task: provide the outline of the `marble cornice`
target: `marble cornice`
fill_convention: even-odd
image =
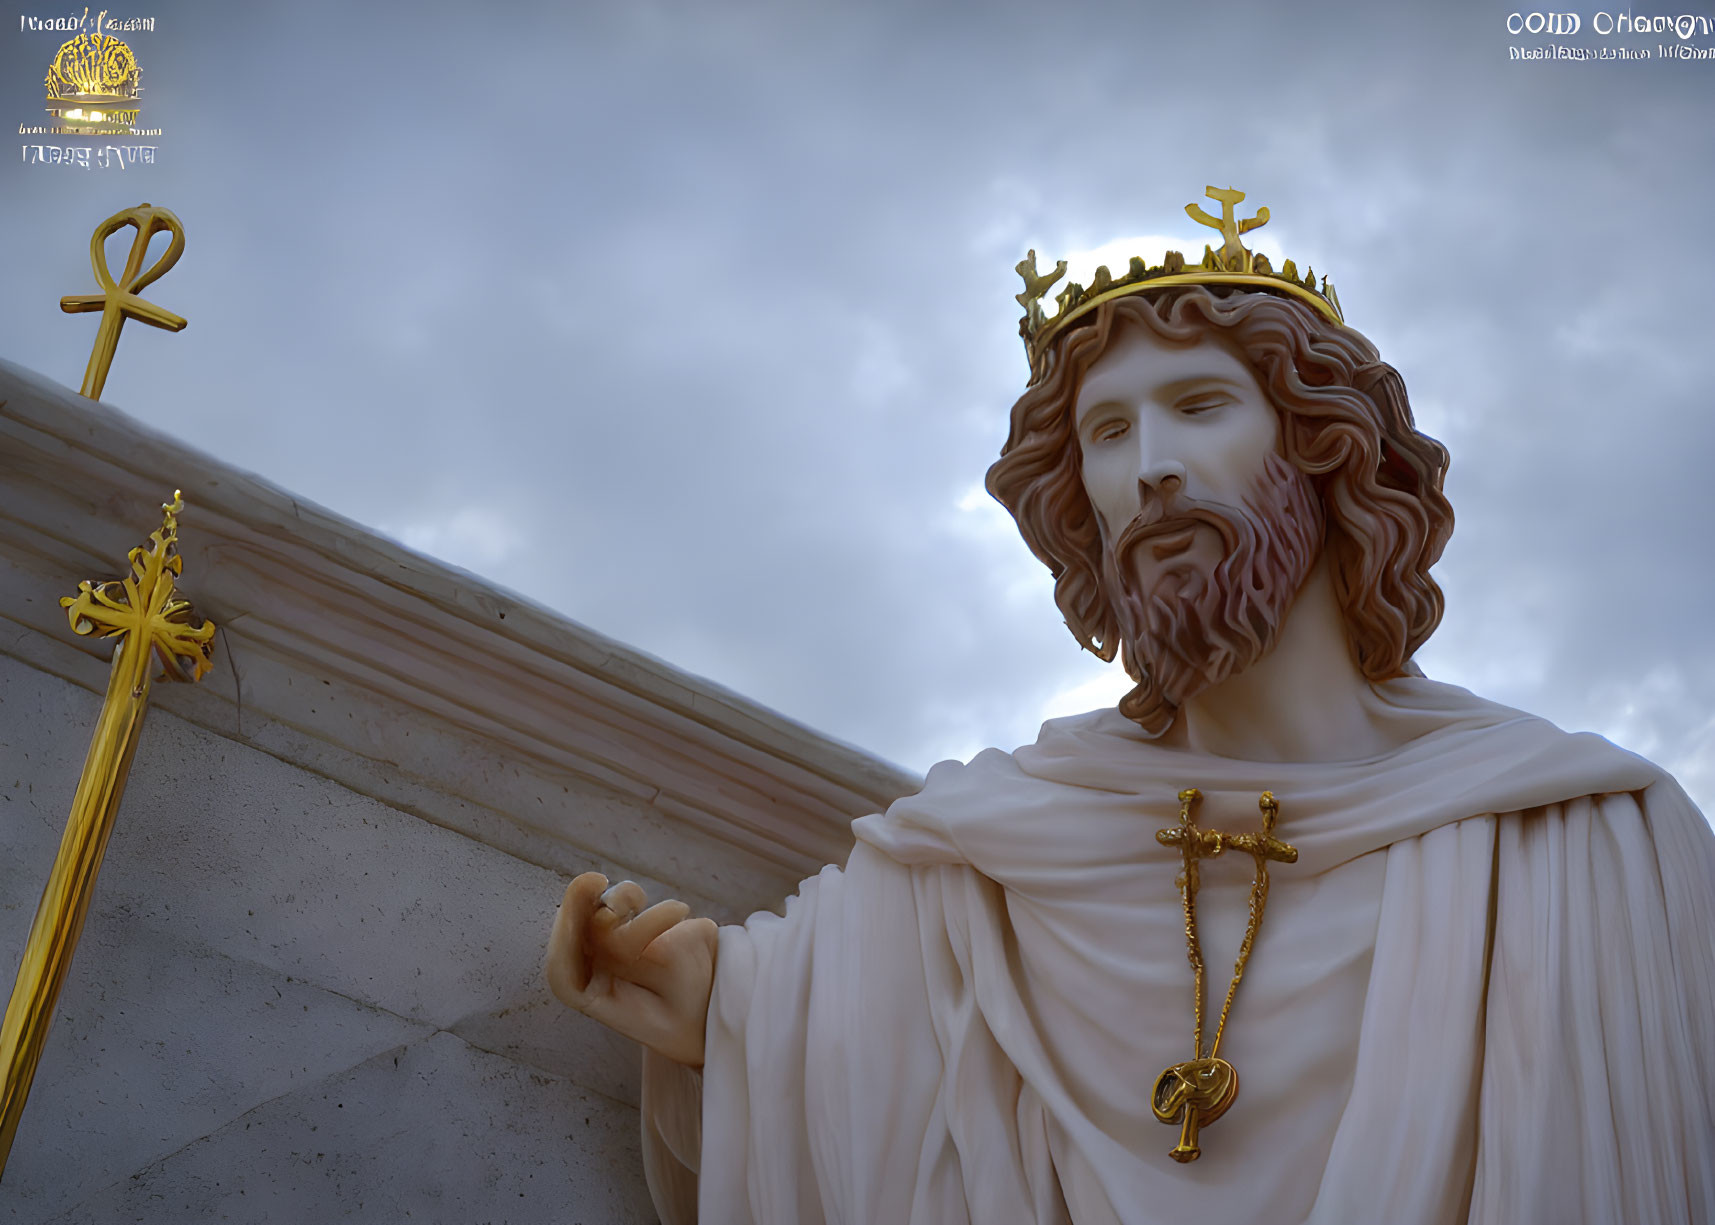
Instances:
[[[571,869],[594,858],[706,896],[721,896],[723,874],[745,879],[732,900],[761,905],[789,882],[843,858],[850,845],[849,821],[919,787],[921,779],[457,569],[423,556],[10,362],[0,361],[0,634],[0,649],[99,693],[105,683],[106,646],[71,636],[56,601],[81,579],[117,576],[126,554],[158,521],[158,502],[183,488],[184,589],[201,612],[220,623],[216,671],[199,686],[158,686],[155,702],[185,718],[547,866]]]

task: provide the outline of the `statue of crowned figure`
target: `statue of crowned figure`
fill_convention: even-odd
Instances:
[[[1715,835],[1671,776],[1635,754],[1425,677],[1412,658],[1440,621],[1444,598],[1430,574],[1452,532],[1444,447],[1415,428],[1402,378],[1344,318],[1331,285],[1247,250],[1237,191],[1208,189],[1223,215],[1187,210],[1223,237],[1196,265],[1178,253],[1063,288],[1051,317],[1038,301],[1063,274],[1020,263],[1029,380],[987,484],[1055,580],[1055,599],[1074,638],[1137,682],[1117,707],[1047,722],[1033,745],[935,766],[920,792],[856,822],[849,861],[805,881],[784,909],[727,928],[592,873],[572,881],[550,936],[545,973],[558,998],[644,1045],[644,1161],[663,1222],[714,1225],[1147,1225],[1183,1222],[1624,1225],[1715,1222]]]

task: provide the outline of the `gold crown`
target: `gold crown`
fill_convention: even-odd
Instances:
[[[1201,265],[1188,267],[1180,251],[1167,251],[1161,265],[1149,268],[1141,257],[1132,256],[1127,274],[1115,279],[1106,265],[1098,267],[1088,288],[1070,281],[1055,298],[1061,309],[1051,318],[1045,316],[1040,301],[1047,290],[1065,275],[1067,264],[1062,259],[1049,274],[1038,274],[1034,249],[1015,266],[1026,287],[1016,298],[1026,311],[1019,324],[1034,384],[1046,375],[1047,353],[1054,339],[1065,327],[1105,302],[1119,297],[1192,284],[1220,284],[1283,294],[1307,303],[1333,322],[1345,322],[1332,284],[1323,276],[1319,290],[1313,269],[1300,278],[1293,260],[1285,260],[1281,271],[1273,271],[1267,256],[1248,250],[1238,237],[1270,220],[1266,206],[1249,219],[1235,219],[1235,206],[1245,198],[1245,192],[1208,186],[1205,195],[1222,203],[1222,216],[1217,219],[1193,202],[1185,210],[1193,220],[1221,231],[1224,243],[1219,250],[1206,245]]]

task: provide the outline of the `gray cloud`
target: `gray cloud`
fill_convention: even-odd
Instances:
[[[155,5],[160,29],[137,40],[162,164],[118,175],[14,165],[0,178],[0,209],[16,235],[0,305],[8,356],[75,386],[93,327],[57,313],[55,298],[88,288],[83,237],[99,218],[146,197],[177,209],[191,237],[185,258],[153,294],[193,322],[177,337],[128,328],[107,395],[128,412],[607,632],[909,766],[1031,739],[1049,699],[1101,672],[1060,626],[1046,575],[972,491],[1005,438],[1007,409],[1023,385],[1011,267],[1027,245],[1047,256],[1129,234],[1187,230],[1181,209],[1210,182],[1245,187],[1286,251],[1335,277],[1349,317],[1405,375],[1421,424],[1451,447],[1458,532],[1441,568],[1449,616],[1422,658],[1430,673],[1652,753],[1715,808],[1715,645],[1708,636],[1711,425],[1706,353],[1714,256],[1694,226],[1711,196],[1711,63],[1513,63],[1497,7],[1021,5],[760,5],[413,7]],[[8,33],[0,46],[6,114],[33,115],[51,36]]]

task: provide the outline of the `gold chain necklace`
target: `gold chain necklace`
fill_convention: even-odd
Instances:
[[[1198,828],[1191,810],[1203,796],[1194,786],[1178,793],[1181,806],[1178,824],[1156,832],[1159,843],[1180,848],[1184,867],[1178,881],[1183,901],[1189,960],[1194,973],[1194,1054],[1191,1060],[1172,1065],[1159,1075],[1152,1090],[1152,1109],[1160,1122],[1181,1124],[1180,1138],[1169,1154],[1182,1164],[1199,1158],[1198,1129],[1215,1121],[1230,1107],[1238,1092],[1238,1077],[1232,1065],[1218,1056],[1224,1028],[1260,925],[1268,893],[1268,861],[1296,863],[1298,851],[1273,835],[1279,807],[1273,792],[1264,792],[1258,801],[1263,820],[1261,834],[1232,834]],[[1216,857],[1229,848],[1250,854],[1255,862],[1248,921],[1212,1043],[1205,1056],[1203,1042],[1204,964],[1196,924],[1195,897],[1199,884],[1199,859]]]

